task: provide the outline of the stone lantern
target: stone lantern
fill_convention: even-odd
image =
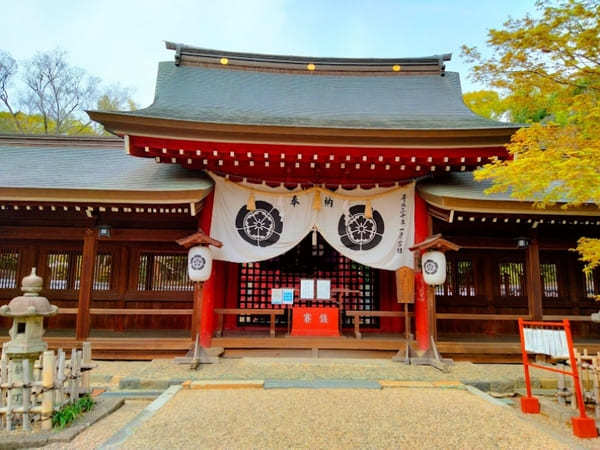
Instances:
[[[58,307],[50,304],[47,298],[39,296],[43,283],[43,279],[36,275],[36,268],[32,268],[32,273],[22,279],[22,289],[24,295],[16,297],[8,304],[0,307],[0,316],[13,318],[13,323],[9,333],[11,340],[3,345],[3,349],[14,368],[18,373],[20,364],[13,364],[28,358],[31,362],[30,367],[33,368],[33,362],[47,349],[47,345],[42,339],[44,334],[43,319],[47,316],[56,315]]]

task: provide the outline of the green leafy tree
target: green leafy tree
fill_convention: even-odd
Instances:
[[[134,110],[138,108],[136,104],[132,99],[132,89],[124,87],[118,84],[113,84],[105,88],[104,92],[98,97],[96,108],[101,111],[113,111]]]
[[[21,112],[17,112],[14,117],[10,112],[0,112],[0,134],[16,134],[20,133],[29,134],[56,134],[56,127],[53,121],[45,121],[41,115],[37,114],[26,114]],[[73,120],[67,123],[69,130],[63,134],[70,135],[96,135],[98,134],[92,124],[85,124],[77,120]]]
[[[99,97],[97,101],[96,109],[102,111],[119,111],[128,110],[132,111],[138,108],[137,104],[132,100],[132,89],[123,87],[118,84],[114,84],[105,88],[104,92]],[[108,135],[111,133],[106,132],[101,125],[97,125],[97,132],[100,134]]]
[[[497,192],[512,189],[512,195],[519,199],[539,198],[538,207],[559,202],[567,207],[589,203],[600,204],[600,80],[600,3],[596,0],[536,1],[537,13],[520,19],[508,19],[501,29],[489,30],[487,44],[493,51],[491,57],[485,57],[474,47],[463,47],[463,53],[474,65],[473,74],[475,79],[501,91],[510,101],[511,118],[532,124],[516,132],[507,148],[512,158],[506,161],[495,160],[475,173],[476,178],[493,180],[493,185],[487,192]],[[600,263],[600,240],[581,238],[577,244],[588,271]]]
[[[477,114],[490,119],[501,120],[508,111],[505,99],[501,97],[498,91],[490,90],[481,90],[463,94],[463,100],[470,109]]]

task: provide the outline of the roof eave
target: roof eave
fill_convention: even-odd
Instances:
[[[167,204],[176,204],[202,201],[212,190],[212,186],[205,189],[180,190],[164,191],[132,190],[81,189],[42,188],[24,187],[0,187],[0,201],[28,202],[32,201],[51,202],[87,202],[103,204],[154,204],[158,203]]]
[[[86,111],[91,119],[100,123],[109,131],[118,135],[134,135],[189,140],[208,140],[224,142],[236,142],[309,145],[376,147],[493,147],[506,145],[518,127],[504,127],[461,129],[393,129],[306,127],[212,123],[158,117],[140,116],[128,113],[93,111]]]
[[[600,216],[600,209],[595,205],[584,205],[565,209],[563,204],[550,205],[543,209],[535,206],[535,202],[531,201],[483,199],[471,199],[438,195],[425,191],[421,186],[417,185],[417,189],[421,197],[430,205],[449,211],[456,211],[468,213],[514,214],[537,215],[592,216]]]

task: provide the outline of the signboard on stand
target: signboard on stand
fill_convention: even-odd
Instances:
[[[573,383],[577,405],[581,415],[571,417],[574,435],[583,438],[594,438],[598,436],[595,420],[587,415],[573,344],[569,320],[565,319],[561,322],[526,321],[520,318],[518,320],[526,389],[526,396],[521,398],[521,410],[525,413],[540,413],[540,404],[538,399],[532,395],[530,375],[530,367],[555,372],[573,377]],[[570,364],[570,370],[565,370],[529,362],[528,353],[545,354],[560,359],[568,359]]]

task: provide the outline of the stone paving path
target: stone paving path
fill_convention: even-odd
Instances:
[[[421,380],[430,381],[453,380],[474,385],[485,391],[502,392],[511,392],[523,386],[523,370],[520,364],[475,364],[467,362],[456,362],[449,373],[443,373],[431,367],[425,366],[409,366],[382,359],[319,359],[277,358],[242,358],[240,359],[221,359],[218,363],[203,365],[196,371],[190,370],[188,366],[175,364],[172,360],[162,359],[146,362],[99,362],[99,367],[93,371],[92,382],[99,386],[107,386],[113,389],[165,389],[170,384],[178,384],[186,380],[367,380]],[[549,372],[532,369],[533,387],[556,388],[556,375]]]
[[[76,450],[97,448],[100,444],[106,440],[125,424],[127,423],[143,410],[150,402],[142,400],[127,400],[124,405],[112,414],[94,424],[77,436],[69,443],[57,443],[48,445],[42,448],[46,450]]]
[[[449,389],[413,389],[399,388],[379,390],[265,390],[253,389],[205,391],[182,390],[133,433],[121,447],[125,449],[175,448],[312,448],[533,448],[556,449],[577,447],[580,442],[568,436],[561,437],[529,421],[521,419],[511,408],[495,405],[465,390]]]

